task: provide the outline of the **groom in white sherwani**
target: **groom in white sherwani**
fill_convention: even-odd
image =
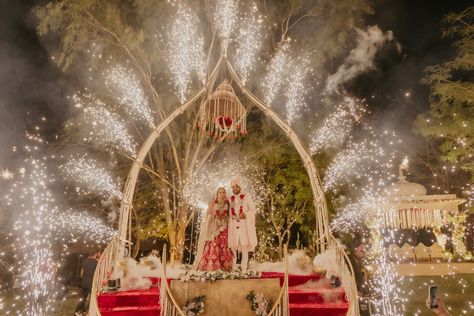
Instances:
[[[230,198],[230,216],[228,234],[228,243],[234,254],[233,263],[234,270],[236,269],[237,251],[242,252],[241,267],[242,271],[246,271],[248,267],[249,252],[253,252],[257,244],[257,240],[255,222],[255,218],[256,210],[251,195],[243,190],[242,177],[238,176],[231,181],[232,190],[233,194]]]

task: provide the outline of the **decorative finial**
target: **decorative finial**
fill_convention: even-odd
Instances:
[[[407,181],[405,180],[406,178],[403,173],[403,170],[407,170],[408,169],[408,165],[409,161],[407,157],[405,155],[405,158],[404,158],[399,166],[399,182],[403,182]]]

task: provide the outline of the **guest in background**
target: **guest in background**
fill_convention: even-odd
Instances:
[[[439,316],[451,316],[451,315],[447,310],[444,305],[444,303],[442,299],[438,297],[436,297],[436,301],[438,306],[436,308],[430,309],[433,313]],[[430,308],[429,305],[429,298],[426,302],[428,308]]]
[[[79,302],[76,307],[75,312],[75,316],[79,316],[86,312],[88,308],[88,304],[86,304],[87,300],[90,295],[95,271],[97,264],[101,254],[100,251],[95,251],[97,252],[92,253],[82,262],[81,275],[81,297]]]

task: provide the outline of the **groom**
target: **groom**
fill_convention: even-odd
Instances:
[[[251,196],[243,190],[242,177],[238,176],[231,181],[231,185],[233,193],[230,198],[230,216],[228,234],[228,243],[234,254],[233,263],[233,268],[236,269],[237,251],[242,252],[241,267],[242,271],[246,271],[248,267],[249,252],[253,252],[257,242],[255,223],[255,216],[256,210]]]

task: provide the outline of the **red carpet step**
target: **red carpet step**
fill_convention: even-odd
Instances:
[[[321,279],[321,275],[316,274],[308,275],[299,275],[289,274],[289,278],[288,279],[289,283],[289,287],[295,286],[307,283],[309,281],[317,281]],[[274,272],[262,272],[262,278],[276,278],[276,277],[280,278],[280,284],[282,287],[284,280],[284,273]]]
[[[157,306],[159,302],[159,289],[155,287],[145,291],[133,291],[119,292],[105,293],[98,296],[98,305],[100,309],[119,307],[134,306]]]
[[[312,303],[346,303],[345,296],[345,291],[341,288],[328,288],[306,289],[296,289],[289,287],[289,302],[297,304]]]
[[[105,308],[100,310],[102,316],[160,316],[160,306],[124,306],[126,307]]]
[[[336,288],[330,288],[328,280],[318,275],[293,275],[289,274],[289,292],[290,316],[339,316],[346,315],[348,308],[348,304],[345,298],[345,293],[342,287]],[[159,293],[158,287],[160,283],[160,278],[150,278],[153,284],[151,289],[143,291],[135,291],[104,293],[98,296],[98,303],[102,316],[160,316]],[[284,281],[284,273],[264,272],[261,278],[279,278],[281,286]]]
[[[311,304],[307,303],[303,304],[295,304],[290,302],[290,315],[293,316],[345,316],[349,307],[348,303],[337,303],[315,304]]]

